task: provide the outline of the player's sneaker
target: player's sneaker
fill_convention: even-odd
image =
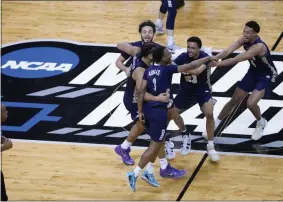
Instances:
[[[136,185],[137,177],[134,176],[134,172],[127,172],[126,174],[127,180],[129,184],[129,185],[133,192],[137,191],[136,190]]]
[[[168,141],[165,141],[165,150],[166,158],[170,160],[175,158],[176,154],[174,150],[174,143],[170,140],[172,139],[168,139]]]
[[[169,45],[167,43],[166,47],[170,52],[174,54],[176,50],[180,49],[180,47],[178,47],[175,43],[175,41],[173,44]]]
[[[161,24],[156,21],[155,25],[156,27],[156,35],[162,35],[165,33],[162,22]]]
[[[209,156],[211,161],[214,162],[216,162],[220,160],[219,154],[215,151],[214,146],[215,145],[208,145],[207,143],[207,150],[208,156]]]
[[[255,141],[260,139],[263,135],[264,130],[267,124],[266,118],[265,120],[263,117],[264,121],[265,122],[261,123],[258,122],[254,131],[251,137],[252,140],[256,140]]]
[[[160,167],[160,176],[164,178],[170,178],[177,179],[182,177],[186,175],[186,171],[184,170],[179,170],[175,168],[171,167],[171,166],[169,163],[165,169],[161,169]]]
[[[190,134],[186,134],[188,135],[184,135],[183,138],[182,146],[181,147],[180,152],[182,155],[186,155],[190,152],[191,148],[191,139]]]
[[[115,148],[115,152],[120,156],[121,156],[123,162],[128,165],[134,165],[134,161],[131,157],[129,153],[130,153],[131,149],[129,148],[126,150],[121,147],[121,145],[119,145]]]
[[[155,187],[160,187],[160,185],[156,180],[153,174],[148,173],[148,171],[144,171],[144,172],[141,177],[141,178],[147,182],[149,184]]]

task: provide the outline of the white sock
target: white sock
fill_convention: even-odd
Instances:
[[[137,177],[139,176],[139,172],[140,173],[142,169],[138,166],[136,166],[136,168],[134,170],[134,176]]]
[[[161,27],[162,27],[163,24],[161,19],[159,18],[157,18],[156,22],[156,26]]]
[[[160,166],[163,171],[167,166],[168,164],[168,162],[166,158],[162,158],[161,160],[160,158]]]
[[[208,139],[208,144],[209,146],[213,146],[214,144],[214,142],[209,140]]]
[[[219,126],[222,121],[217,118],[215,120],[215,127],[216,125],[215,129]]]
[[[128,150],[127,149],[133,144],[131,143],[126,140],[121,144],[122,149]]]
[[[262,116],[261,119],[258,121],[256,122],[259,123],[260,125],[264,125],[264,120]]]
[[[153,174],[153,170],[154,164],[150,162],[149,162],[146,169],[147,170],[149,174]]]
[[[174,36],[168,36],[167,41],[167,46],[170,46],[174,44]]]

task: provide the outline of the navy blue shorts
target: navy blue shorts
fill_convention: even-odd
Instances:
[[[181,89],[180,93],[178,93],[174,100],[174,104],[176,108],[181,109],[187,109],[190,105],[190,104],[196,100],[201,108],[203,104],[209,101],[212,97],[212,93],[209,87],[202,87],[192,86],[192,87],[184,89]]]
[[[132,120],[135,121],[139,120],[138,108],[137,103],[128,102],[128,101],[124,99],[123,101],[124,101],[125,108],[128,110],[131,115]]]
[[[154,142],[162,142],[165,137],[167,125],[168,111],[169,110],[165,107],[152,107],[145,104],[144,107],[145,125],[147,129],[147,131],[149,135]]]
[[[270,94],[272,90],[273,82],[270,80],[272,79],[270,75],[263,74],[259,74],[249,70],[238,84],[238,87],[243,90],[247,92],[251,92],[256,89],[256,90],[260,91],[264,89],[265,89],[265,97],[268,97]]]

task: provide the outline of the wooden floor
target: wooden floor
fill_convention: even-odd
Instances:
[[[130,170],[134,167],[123,165],[113,151],[113,148],[105,147],[71,146],[69,145],[16,142],[13,149],[3,154],[3,169],[6,179],[6,184],[10,200],[176,200],[176,199],[204,154],[193,153],[185,157],[178,155],[171,165],[188,169],[188,176],[177,181],[157,178],[161,184],[161,188],[152,188],[139,179],[136,193],[131,192],[124,177],[125,172]],[[137,31],[139,22],[149,19],[155,21],[160,5],[160,1],[2,1],[2,44],[31,39],[49,38],[71,40],[83,42],[114,44],[118,42],[140,40]],[[242,33],[244,23],[249,20],[257,20],[262,28],[260,35],[271,48],[282,31],[283,23],[283,2],[277,1],[190,1],[179,11],[176,22],[176,41],[179,46],[185,47],[185,41],[189,36],[196,35],[202,38],[204,45],[218,49],[225,48],[238,38]],[[283,200],[283,159],[265,158],[261,157],[233,156],[221,156],[221,161],[219,165],[211,164],[207,159],[182,200]],[[132,154],[137,162],[142,150],[134,149]],[[166,36],[155,38],[156,42],[165,43]],[[275,51],[283,51],[282,41]],[[155,166],[158,171],[159,163]]]
[[[137,185],[137,192],[133,193],[127,185],[126,180],[125,173],[135,167],[127,166],[123,164],[115,153],[113,147],[98,147],[71,145],[16,142],[13,149],[3,153],[3,169],[10,200],[176,200],[179,194],[204,154],[192,153],[185,157],[178,154],[176,159],[170,163],[174,166],[187,169],[189,173],[185,178],[179,180],[163,179],[159,177],[158,171],[159,164],[157,161],[155,170],[157,178],[161,184],[161,188],[153,188],[139,178]],[[207,160],[200,170],[196,178],[182,199],[184,200],[283,200],[283,159],[278,159],[258,157],[228,156],[223,155],[220,164],[212,164]],[[132,153],[135,160],[138,161],[143,149],[133,149]]]
[[[13,1],[2,1],[2,43],[16,42],[22,40],[30,39],[47,38],[66,39],[87,42],[116,44],[121,41],[134,41],[139,40],[138,29],[138,25],[141,21],[149,19],[155,22],[160,5],[160,1]],[[191,1],[186,3],[186,6],[179,11],[176,20],[175,36],[178,45],[185,47],[185,42],[188,37],[194,35],[201,37],[205,46],[213,47],[216,49],[222,49],[228,46],[241,35],[245,22],[252,20],[258,21],[261,26],[261,30],[260,35],[266,42],[270,48],[275,42],[282,31],[283,23],[283,1]],[[156,37],[156,42],[165,43],[166,36]],[[283,41],[278,46],[277,51],[283,51]]]

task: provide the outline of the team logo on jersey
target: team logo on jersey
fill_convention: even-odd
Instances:
[[[2,50],[1,78],[2,82],[2,98],[9,111],[8,120],[2,128],[7,137],[40,140],[65,141],[110,144],[119,144],[127,135],[132,123],[131,118],[123,103],[126,75],[117,68],[115,63],[120,54],[116,47],[111,46],[62,41],[33,41],[4,46]],[[259,103],[263,115],[268,121],[264,136],[257,144],[269,150],[268,154],[283,154],[273,150],[283,146],[283,127],[282,123],[283,117],[283,55],[273,54],[274,63],[278,71],[278,76],[271,95],[268,99],[263,99]],[[256,125],[256,121],[246,106],[247,97],[226,121],[216,133],[217,137],[215,141],[221,151],[248,152],[254,153],[258,151],[250,137]],[[249,67],[249,61],[244,61],[232,67],[211,69],[211,80],[213,95],[215,101],[214,111],[215,117],[232,96],[238,82],[245,74]],[[196,101],[192,99],[189,107],[181,114],[187,127],[192,132],[192,149],[206,149],[206,143],[201,134],[205,128],[205,118]],[[172,120],[168,125],[168,129],[176,135],[172,140],[180,143],[180,137],[177,132],[173,132],[178,129]],[[174,97],[178,91],[180,79],[180,74],[174,74],[173,79],[173,91]],[[138,138],[136,145],[147,146],[149,137],[146,132]],[[183,52],[178,51],[173,57],[176,57]]]

